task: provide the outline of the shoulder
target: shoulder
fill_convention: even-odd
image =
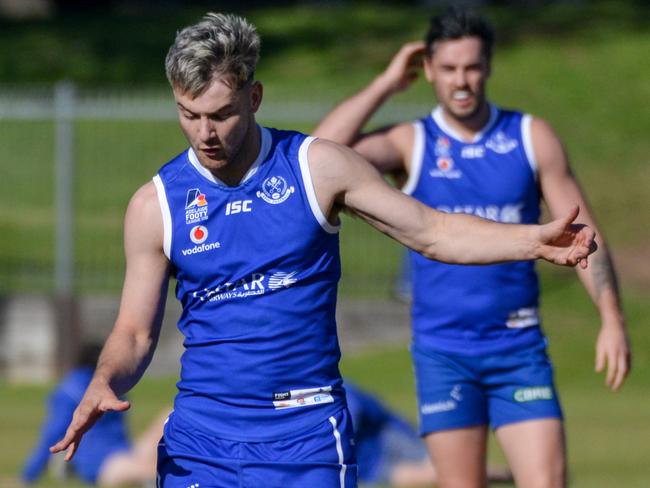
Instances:
[[[541,118],[530,116],[530,126],[529,131],[537,166],[541,174],[558,171],[565,172],[568,167],[568,157],[563,144],[559,136],[551,124],[545,120]]]
[[[310,167],[319,169],[323,172],[323,176],[331,176],[344,175],[351,169],[350,165],[357,164],[365,160],[354,150],[346,146],[324,139],[319,139],[315,138],[309,145],[308,155]]]
[[[399,148],[410,147],[413,143],[416,133],[416,127],[421,125],[421,121],[413,121],[398,124],[391,127],[387,130],[387,137],[389,137],[395,146]]]
[[[125,218],[125,239],[127,243],[134,242],[148,242],[157,248],[162,246],[164,230],[163,225],[163,216],[157,188],[153,181],[150,181],[141,186],[133,195],[128,205]]]
[[[551,124],[544,119],[530,115],[528,115],[530,122],[530,134],[534,148],[536,153],[543,153],[547,150],[555,151],[559,147],[562,145],[560,138]]]
[[[130,200],[127,212],[127,216],[130,213],[134,213],[142,216],[143,217],[152,217],[160,215],[160,210],[158,193],[158,189],[153,181],[149,181],[140,187],[133,195]]]

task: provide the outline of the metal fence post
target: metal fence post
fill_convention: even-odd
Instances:
[[[74,360],[78,351],[80,339],[77,308],[74,289],[74,147],[74,124],[76,113],[76,98],[74,85],[68,81],[61,81],[54,87],[55,144],[55,204],[56,208],[55,239],[55,253],[54,294],[57,330],[56,360],[59,371],[67,369]]]

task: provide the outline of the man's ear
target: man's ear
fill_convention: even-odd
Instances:
[[[425,55],[423,58],[423,69],[426,79],[429,83],[433,83],[435,80],[433,65],[433,54],[431,55]]]
[[[257,112],[261,104],[263,97],[263,86],[261,82],[257,81],[253,81],[250,92],[250,101],[252,112],[255,113]]]

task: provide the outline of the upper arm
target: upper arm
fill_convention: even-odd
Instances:
[[[350,146],[361,155],[382,173],[392,173],[401,170],[409,170],[414,137],[414,129],[412,124],[400,124],[394,126],[384,127],[362,135]]]
[[[163,251],[163,224],[162,215],[154,184],[150,182],[139,189],[132,198],[126,212],[124,228],[124,244],[126,260],[126,270],[119,313],[115,328],[126,332],[135,333],[141,332],[149,334],[160,326],[166,295],[169,273],[169,262]]]
[[[580,220],[592,224],[586,199],[571,169],[567,153],[561,141],[551,126],[542,119],[534,118],[531,123],[531,134],[534,153],[537,164],[539,181],[542,194],[552,216],[556,218],[564,214],[577,204],[581,206],[581,215]]]
[[[420,251],[430,243],[429,234],[437,222],[435,218],[439,213],[414,200],[388,184],[380,174],[357,153],[346,147],[325,140],[316,140],[309,148],[309,163],[317,198],[323,212],[331,218],[336,211],[346,207],[376,228],[407,246]]]

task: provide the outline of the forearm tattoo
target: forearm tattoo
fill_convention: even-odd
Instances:
[[[606,249],[602,249],[600,252],[596,253],[590,264],[594,284],[595,298],[599,299],[604,290],[612,290],[618,298],[618,284],[616,275],[611,257],[609,253]]]

